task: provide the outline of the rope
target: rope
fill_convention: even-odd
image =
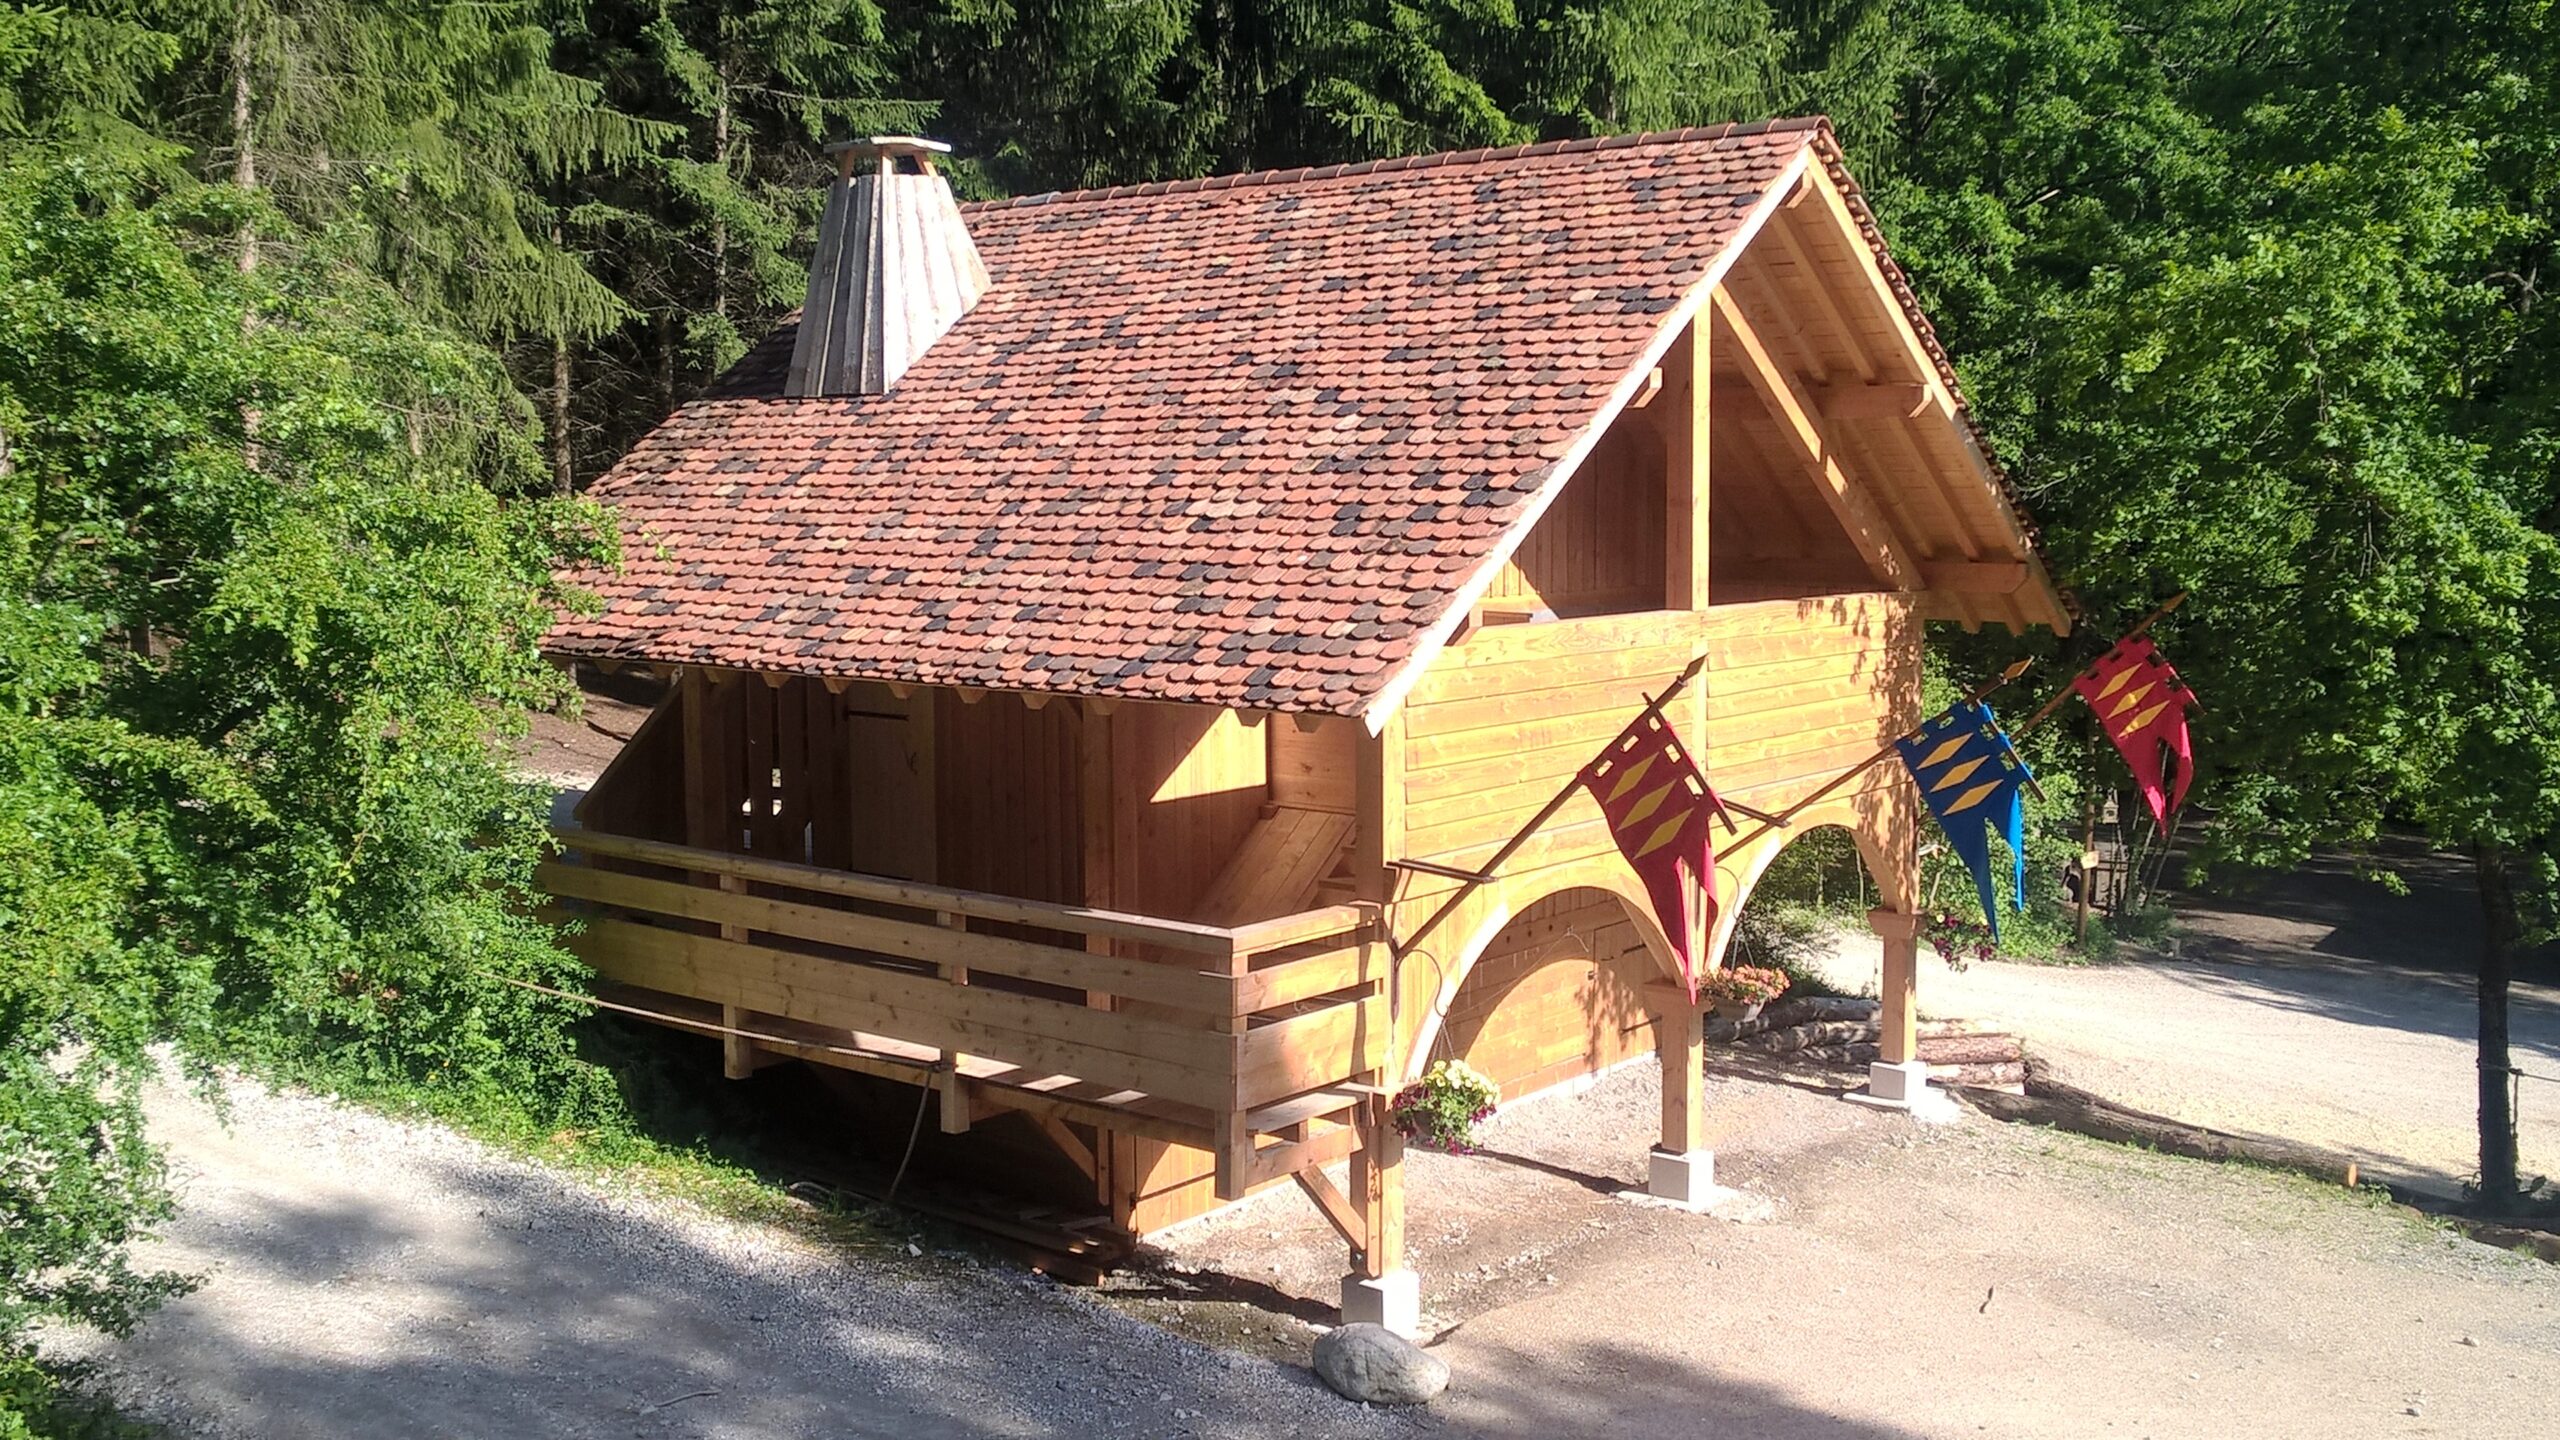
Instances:
[[[487,977],[534,992],[650,1020],[676,1027],[700,1030],[781,1046],[851,1056],[874,1062],[911,1067],[931,1078],[957,1069],[954,1062],[947,1059],[925,1062],[858,1048],[784,1037],[674,1015],[551,987],[485,969],[478,972]],[[919,1102],[902,1157],[882,1200],[893,1205],[918,1143],[925,1114],[937,1094],[932,1085],[920,1085]]]
[[[916,1147],[927,1108],[934,1098],[935,1092],[931,1086],[922,1086],[920,1090],[919,1102],[902,1157],[884,1196],[884,1204],[893,1204]]]

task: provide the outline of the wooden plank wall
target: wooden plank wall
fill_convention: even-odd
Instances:
[[[1695,703],[1674,704],[1674,716],[1720,792],[1772,809],[1798,798],[1917,720],[1920,630],[1909,595],[1861,594],[1716,607],[1704,613],[1619,616],[1483,629],[1447,653],[1417,687],[1389,737],[1402,747],[1401,856],[1473,868],[1572,777],[1702,646],[1709,659]],[[1455,997],[1433,1050],[1469,1058],[1519,1096],[1640,1053],[1651,1041],[1638,990],[1654,965],[1614,897],[1579,889],[1527,906],[1491,941]],[[1597,857],[1614,864],[1614,845],[1588,796],[1577,795],[1503,871],[1521,895],[1538,895],[1537,873]],[[1406,1043],[1415,1043],[1442,979],[1427,960],[1405,975]],[[1407,925],[1433,909],[1449,882],[1411,881],[1397,915]],[[1468,936],[1440,933],[1425,948],[1453,962]],[[1881,766],[1847,796],[1891,786],[1897,771]]]
[[[1630,412],[1614,424],[1494,580],[1485,598],[1491,610],[1534,610],[1543,605],[1565,615],[1650,610],[1665,604],[1664,447],[1655,426],[1645,412]]]
[[[1912,595],[1869,593],[1717,606],[1707,612],[1709,766],[1717,790],[1765,808],[1778,808],[1804,794],[1918,721],[1921,630]],[[1893,785],[1899,770],[1880,765],[1850,794]]]
[[[1654,1047],[1654,1020],[1642,991],[1661,971],[1616,896],[1583,888],[1531,904],[1495,938],[1457,993],[1430,1054],[1419,1061],[1458,1057],[1493,1079],[1507,1098],[1523,1097],[1648,1052]]]
[[[1035,711],[1014,697],[998,695],[968,704],[953,690],[931,691],[935,708],[934,763],[937,865],[936,884],[1062,904],[1087,904],[1081,861],[1082,837],[1077,715],[1072,705],[1050,703]]]
[[[848,684],[843,696],[847,745],[845,802],[854,820],[848,870],[930,883],[939,875],[939,835],[935,759],[935,691],[915,689],[902,696],[873,681]]]
[[[1107,718],[1109,823],[1090,832],[1090,843],[1108,843],[1108,861],[1091,867],[1108,881],[1086,901],[1104,908],[1190,920],[1225,865],[1258,820],[1270,796],[1272,727],[1294,728],[1288,721],[1263,718],[1249,725],[1239,713],[1191,706],[1133,703],[1115,706]],[[1215,1207],[1215,1157],[1208,1151],[1121,1132],[1109,1137],[1108,1199],[1119,1223],[1145,1232]]]
[[[1397,856],[1465,866],[1480,862],[1565,783],[1697,654],[1706,634],[1706,616],[1687,612],[1657,612],[1541,624],[1485,627],[1442,655],[1414,689],[1402,713],[1403,826]],[[1567,806],[1506,874],[1606,853],[1612,845],[1597,807],[1583,796]],[[1685,740],[1696,746],[1695,706],[1675,706]]]
[[[1293,716],[1269,721],[1269,789],[1271,802],[1285,806],[1344,814],[1358,813],[1357,780],[1360,747],[1368,740],[1359,721],[1347,717],[1327,716],[1308,724]]]
[[[1128,703],[1110,714],[1112,826],[1109,894],[1086,895],[1086,903],[1174,919],[1198,919],[1194,911],[1269,799],[1270,771],[1266,735],[1273,721],[1249,724],[1236,712],[1193,706]]]

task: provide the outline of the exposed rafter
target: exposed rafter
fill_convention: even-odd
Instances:
[[[1810,472],[1827,504],[1854,541],[1877,579],[1891,589],[1923,589],[1923,579],[1911,552],[1872,497],[1845,472],[1823,431],[1816,402],[1771,356],[1766,345],[1733,298],[1720,286],[1709,299],[1712,313],[1732,347],[1730,353],[1773,420],[1791,455]]]
[[[1941,388],[1913,382],[1816,385],[1799,383],[1821,418],[1834,421],[1909,420],[1932,414],[1946,416]],[[1718,389],[1738,394],[1756,389],[1746,381],[1728,380],[1719,383]]]

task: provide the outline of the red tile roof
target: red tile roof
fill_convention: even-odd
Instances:
[[[593,489],[625,525],[625,570],[569,577],[603,596],[601,615],[565,618],[546,643],[558,653],[926,683],[1356,714],[1380,690],[1657,342],[1666,320],[1808,146],[1837,155],[1819,121],[1789,121],[1043,196],[967,208],[967,222],[995,280],[987,295],[882,398],[784,399],[790,325],[652,432]]]

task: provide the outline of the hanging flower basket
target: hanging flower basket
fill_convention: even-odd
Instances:
[[[1740,966],[1711,971],[1699,980],[1700,999],[1711,1004],[1719,1017],[1740,1021],[1756,1018],[1765,1004],[1783,995],[1792,983],[1785,971],[1767,967]]]
[[[1421,1080],[1397,1094],[1390,1108],[1390,1120],[1403,1137],[1456,1155],[1474,1151],[1474,1127],[1495,1113],[1499,1092],[1494,1082],[1462,1061],[1445,1060],[1434,1063]]]
[[[1921,932],[1952,971],[1963,971],[1974,961],[1988,961],[1996,957],[1996,945],[1989,925],[1983,921],[1965,918],[1946,912],[1924,913]]]

